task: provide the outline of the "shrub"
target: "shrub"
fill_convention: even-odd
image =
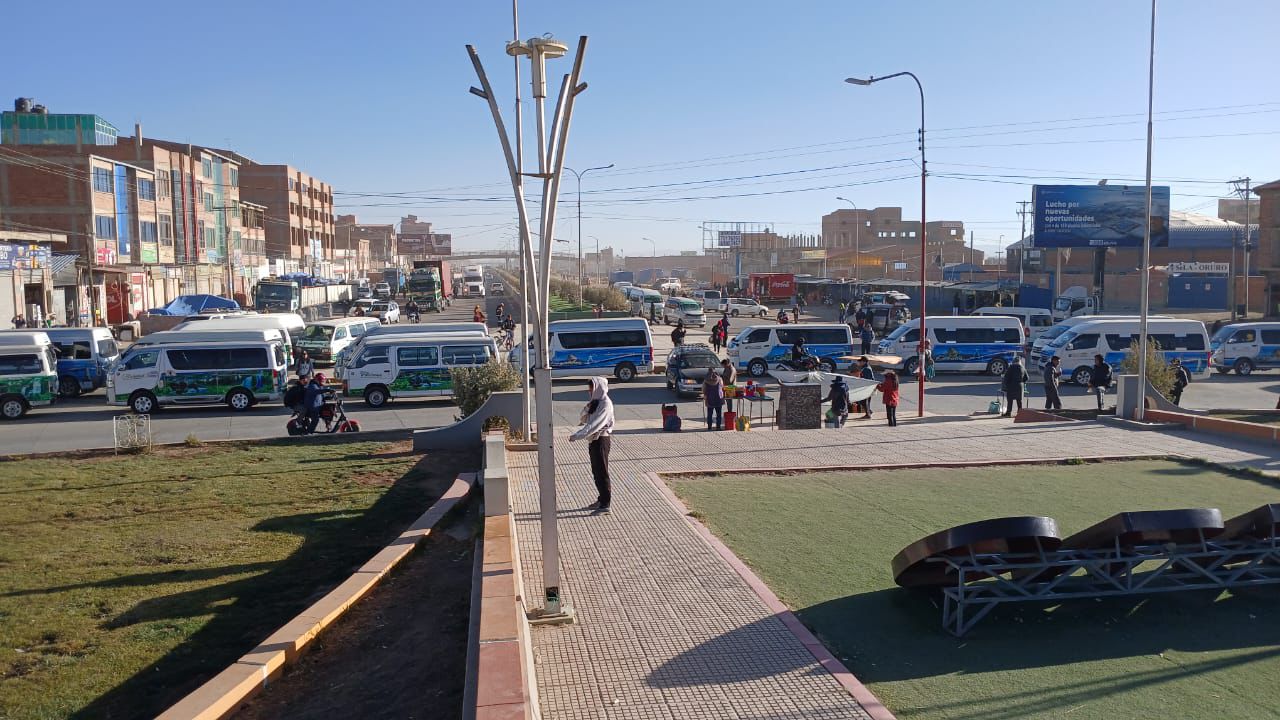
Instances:
[[[513,390],[519,388],[520,374],[510,363],[499,361],[492,361],[483,365],[452,368],[450,372],[454,391],[454,402],[460,409],[462,419],[477,411],[488,399],[492,393]]]
[[[589,287],[584,289],[583,294],[584,303],[591,305],[603,304],[606,311],[624,311],[628,309],[628,304],[622,293],[616,289],[605,287]]]
[[[1171,400],[1175,379],[1175,372],[1165,359],[1158,342],[1149,338],[1148,342],[1147,365],[1147,379],[1155,389],[1167,398]],[[1132,343],[1123,360],[1120,369],[1122,373],[1136,375],[1138,371],[1139,341],[1135,339]]]

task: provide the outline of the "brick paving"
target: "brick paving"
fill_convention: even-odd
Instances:
[[[564,599],[577,611],[578,624],[532,630],[542,714],[548,719],[857,718],[870,717],[717,552],[675,511],[644,473],[657,472],[1061,458],[1088,455],[1177,454],[1280,472],[1273,449],[1192,433],[1139,432],[1093,423],[1016,425],[1004,420],[924,421],[888,428],[878,419],[846,430],[660,433],[625,430],[614,435],[611,460],[614,500],[612,514],[599,516],[580,510],[596,499],[584,445],[557,436],[558,482]],[[526,593],[535,606],[542,593],[535,453],[510,453],[513,500]]]

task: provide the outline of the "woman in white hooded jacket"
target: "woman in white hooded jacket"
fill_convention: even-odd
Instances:
[[[604,513],[609,512],[611,497],[611,486],[608,468],[608,461],[614,417],[613,405],[608,395],[608,380],[602,377],[592,377],[588,379],[590,391],[590,400],[584,408],[581,420],[584,425],[570,436],[570,442],[585,439],[589,441],[589,454],[593,476],[598,492],[598,501],[589,508]]]

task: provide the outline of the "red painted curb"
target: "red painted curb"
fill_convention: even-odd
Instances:
[[[844,689],[858,702],[873,720],[896,720],[895,716],[878,700],[872,692],[803,625],[789,608],[774,594],[770,588],[703,524],[689,515],[689,510],[666,484],[657,473],[647,472],[643,474],[675,510],[693,527],[700,537],[730,565],[764,603],[811,653],[820,665],[829,672]]]

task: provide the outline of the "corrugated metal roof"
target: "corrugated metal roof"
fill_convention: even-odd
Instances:
[[[79,258],[79,254],[54,254],[50,260],[49,267],[51,274],[56,274],[64,271],[75,265]]]

